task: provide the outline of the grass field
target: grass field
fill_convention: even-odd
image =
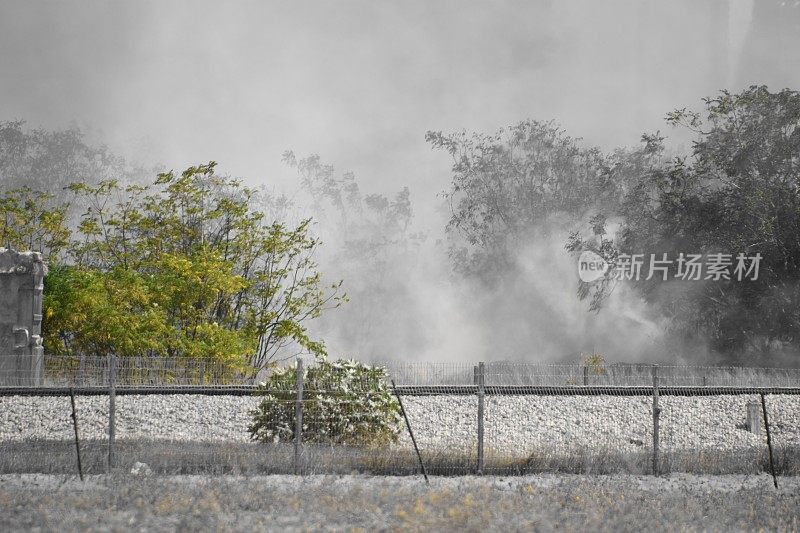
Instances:
[[[513,477],[433,477],[429,487],[418,477],[324,476],[89,476],[83,484],[74,477],[37,474],[0,476],[0,530],[89,531],[147,530],[152,531],[191,530],[248,531],[268,530],[293,531],[326,530],[353,531],[484,530],[529,531],[665,531],[798,530],[800,526],[800,477],[782,477],[780,490],[774,489],[768,476],[716,476],[672,475],[664,477],[548,475]]]
[[[274,444],[125,439],[117,441],[114,473],[127,473],[136,462],[145,462],[154,473],[164,475],[256,475],[293,473],[294,446],[290,444]],[[499,475],[525,475],[547,473],[570,474],[652,474],[652,456],[650,451],[632,452],[620,451],[605,447],[571,449],[558,448],[538,449],[526,456],[512,456],[496,453],[487,453],[484,473]],[[420,472],[418,460],[411,447],[369,449],[305,444],[301,456],[302,474],[321,474],[413,475]],[[767,448],[744,447],[740,449],[663,451],[659,465],[660,473],[727,474],[756,475],[770,470]],[[31,439],[29,440],[0,442],[0,474],[26,474],[33,473],[71,475],[77,473],[75,446],[71,441]],[[449,452],[423,450],[422,454],[428,472],[437,475],[468,475],[476,472],[476,456],[474,452],[455,451]],[[105,440],[86,440],[81,443],[83,472],[90,475],[107,473],[108,446]],[[773,454],[776,473],[780,476],[800,476],[800,447],[776,446]]]

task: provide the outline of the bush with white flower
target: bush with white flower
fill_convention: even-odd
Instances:
[[[302,441],[308,443],[373,447],[387,445],[397,441],[402,419],[399,402],[389,387],[385,368],[365,364],[351,360],[328,361],[324,356],[316,357],[315,363],[304,369],[303,420]],[[294,441],[295,419],[295,403],[297,396],[297,363],[287,367],[276,369],[265,382],[259,384],[256,394],[264,397],[257,408],[250,412],[252,422],[248,429],[252,440],[266,443],[289,442]]]

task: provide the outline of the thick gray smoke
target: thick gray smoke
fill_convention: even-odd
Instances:
[[[347,305],[328,314],[312,327],[324,339],[331,353],[375,360],[399,357],[410,360],[457,361],[497,360],[573,361],[595,353],[610,361],[662,360],[673,355],[663,343],[664,324],[628,286],[618,286],[600,313],[588,312],[588,303],[577,297],[578,278],[577,257],[565,250],[567,231],[549,228],[547,232],[538,232],[516,247],[510,276],[491,286],[455,273],[444,242],[427,238],[419,244],[384,246],[376,263],[365,257],[344,257],[340,252],[343,246],[341,233],[321,230],[326,244],[319,255],[322,271],[331,276],[341,276],[352,299]],[[337,226],[321,224],[319,228],[333,228]]]
[[[507,359],[573,359],[594,351],[612,360],[655,359],[667,352],[660,335],[663,325],[636,296],[619,288],[601,314],[591,314],[576,297],[576,261],[564,249],[565,234],[534,235],[515,249],[516,276],[489,291],[453,274],[447,251],[440,194],[450,182],[450,160],[423,142],[426,130],[490,132],[527,118],[559,121],[569,133],[605,150],[637,143],[641,133],[664,129],[663,115],[676,107],[689,106],[725,87],[736,90],[757,82],[775,89],[800,86],[800,34],[795,28],[800,10],[796,2],[733,0],[643,2],[639,0],[498,2],[476,5],[459,2],[240,2],[34,3],[12,0],[0,4],[0,120],[26,119],[31,127],[56,129],[74,122],[85,126],[117,152],[143,163],[159,162],[177,170],[212,159],[220,162],[219,169],[292,198],[297,216],[317,215],[317,230],[326,242],[318,260],[328,279],[343,278],[353,301],[313,326],[336,356],[448,360]],[[359,255],[338,230],[335,217],[322,215],[305,205],[295,172],[281,163],[281,152],[289,147],[301,154],[318,153],[341,170],[354,171],[363,192],[392,196],[407,185],[414,214],[408,233],[423,233],[426,238],[380,247],[380,253]],[[686,138],[675,137],[671,145],[686,148]]]

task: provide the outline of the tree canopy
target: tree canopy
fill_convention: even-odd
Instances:
[[[615,240],[619,251],[630,253],[671,253],[721,254],[761,256],[758,279],[722,279],[704,283],[640,283],[640,288],[647,299],[660,307],[684,335],[693,340],[708,339],[716,350],[727,353],[766,353],[772,350],[800,349],[800,157],[800,93],[788,89],[775,93],[760,85],[735,94],[723,90],[718,96],[705,99],[702,113],[681,109],[667,114],[668,123],[691,130],[695,136],[691,155],[671,159],[645,172],[624,197],[617,215],[625,220]]]
[[[215,162],[189,168],[180,174],[160,173],[152,185],[121,185],[117,180],[103,180],[95,185],[78,182],[68,186],[80,204],[87,207],[73,233],[58,223],[65,206],[49,211],[36,205],[48,197],[28,191],[8,193],[0,204],[9,212],[31,215],[45,237],[37,242],[55,260],[45,284],[44,312],[45,347],[49,353],[103,355],[109,354],[208,357],[234,364],[263,368],[291,346],[316,355],[325,353],[324,343],[309,336],[305,323],[343,300],[340,283],[325,285],[312,257],[320,241],[309,234],[309,219],[294,227],[267,220],[251,206],[255,192],[236,180],[214,174]],[[25,219],[8,216],[0,222],[0,233],[11,246],[31,247]]]
[[[709,343],[713,350],[728,357],[749,360],[776,352],[796,352],[800,345],[800,264],[800,191],[800,93],[788,89],[775,93],[762,86],[754,86],[736,95],[724,90],[717,96],[704,99],[702,112],[680,109],[666,114],[669,125],[690,130],[695,137],[691,154],[666,159],[663,136],[645,136],[643,149],[628,152],[623,159],[628,168],[635,166],[638,170],[615,179],[623,184],[618,201],[610,208],[597,214],[588,241],[573,234],[569,249],[593,248],[613,262],[622,254],[656,255],[677,258],[684,254],[707,256],[722,254],[735,263],[737,256],[760,257],[758,279],[717,279],[687,280],[676,277],[680,264],[670,265],[670,279],[633,280],[643,297],[670,319],[673,332],[682,343]],[[581,297],[592,293],[592,307],[598,309],[615,284],[608,276],[590,290],[584,283],[580,290]],[[609,217],[622,222],[614,235],[607,234],[606,221]]]
[[[140,164],[134,164],[113,152],[106,146],[90,142],[82,128],[75,126],[59,130],[27,129],[23,120],[10,121],[0,121],[0,191],[26,188],[58,195],[63,188],[73,182],[81,181],[95,185],[103,180],[114,178],[126,182],[138,182],[148,173]]]
[[[410,329],[420,330],[416,296],[421,292],[419,286],[410,280],[409,267],[427,236],[414,229],[410,190],[405,186],[390,196],[376,193],[364,194],[353,172],[337,173],[332,165],[326,163],[316,154],[298,158],[292,151],[284,153],[284,162],[297,170],[303,190],[309,195],[318,228],[326,237],[326,242],[332,243],[322,261],[326,261],[326,270],[335,270],[337,276],[345,279],[349,298],[348,305],[335,315],[323,320],[321,326],[348,343],[353,350],[365,357],[384,357],[387,344],[402,343],[405,350],[414,350],[413,343],[401,336]]]
[[[761,257],[758,279],[675,280],[681,265],[673,261],[668,281],[659,278],[630,280],[644,300],[670,320],[672,339],[691,345],[704,343],[730,360],[740,357],[750,360],[776,351],[797,354],[800,349],[800,127],[800,93],[787,89],[775,93],[762,86],[753,86],[737,94],[725,91],[704,100],[702,112],[681,109],[668,113],[665,119],[670,126],[687,129],[694,137],[691,153],[669,157],[665,139],[660,133],[643,135],[641,146],[606,152],[583,146],[553,123],[526,121],[494,136],[428,132],[427,140],[453,157],[453,180],[448,195],[452,208],[449,230],[466,244],[454,247],[454,267],[461,269],[466,265],[479,272],[509,273],[502,258],[513,256],[518,242],[535,229],[549,229],[553,220],[561,220],[560,230],[572,228],[565,242],[568,251],[594,250],[614,266],[633,254],[678,257],[683,254]],[[589,301],[589,310],[599,311],[618,282],[613,269],[594,283],[578,282],[578,296]]]
[[[589,202],[595,201],[596,181],[603,171],[604,159],[598,149],[581,147],[580,140],[569,136],[555,123],[528,120],[492,135],[458,133],[446,135],[439,132],[427,132],[426,139],[434,148],[445,150],[453,159],[451,188],[446,194],[451,206],[451,216],[447,229],[463,238],[465,244],[452,246],[451,256],[461,271],[490,277],[508,266],[508,250],[513,248],[518,239],[544,223],[557,212],[575,216],[584,212]]]

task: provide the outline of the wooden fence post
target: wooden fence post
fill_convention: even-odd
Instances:
[[[477,367],[476,379],[478,402],[478,429],[477,470],[477,474],[482,475],[484,468],[484,412],[485,390],[485,366],[484,362],[480,362]]]
[[[652,464],[653,475],[658,476],[659,474],[659,417],[660,413],[659,400],[658,365],[656,364],[652,366],[653,389],[652,397],[653,407],[653,466]]]
[[[108,355],[109,367],[109,416],[108,439],[108,459],[107,472],[109,473],[114,469],[115,463],[115,411],[116,389],[116,358],[114,354]]]
[[[303,397],[304,377],[303,360],[298,357],[297,359],[296,372],[297,394],[295,405],[295,421],[294,444],[294,472],[296,475],[301,473],[301,456],[302,438],[303,416]]]

